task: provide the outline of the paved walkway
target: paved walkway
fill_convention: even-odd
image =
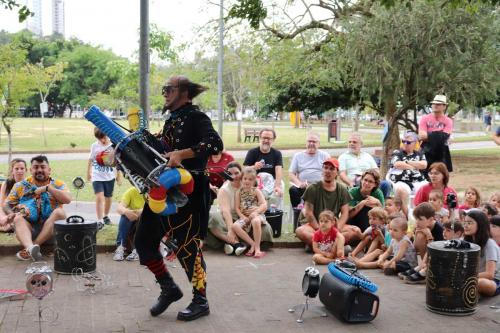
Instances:
[[[48,321],[42,323],[42,332],[146,332],[235,333],[346,332],[371,332],[375,333],[402,332],[500,332],[500,312],[488,306],[500,302],[500,297],[480,300],[477,313],[466,317],[452,317],[435,314],[425,310],[425,286],[407,286],[396,277],[385,276],[377,271],[364,271],[379,286],[380,308],[376,320],[365,324],[345,324],[330,314],[325,319],[311,313],[306,313],[304,323],[295,323],[296,315],[288,313],[287,308],[304,301],[301,291],[301,283],[304,269],[311,264],[311,257],[299,249],[274,249],[261,260],[243,257],[229,257],[217,252],[205,252],[208,269],[208,292],[211,314],[196,321],[187,323],[176,321],[176,313],[190,302],[190,287],[183,271],[177,262],[168,264],[171,272],[185,293],[184,297],[173,305],[161,316],[154,318],[149,315],[148,309],[160,292],[150,273],[136,262],[116,262],[111,259],[111,254],[97,254],[97,269],[108,277],[113,285],[94,294],[77,290],[79,283],[67,275],[54,274],[54,292],[42,301],[43,315]],[[29,333],[38,332],[38,300],[28,296],[25,300],[0,302],[0,333]],[[0,288],[24,288],[27,263],[17,261],[11,256],[0,258]],[[58,315],[54,322],[49,320],[52,311]],[[321,274],[326,273],[326,267],[320,267]],[[311,303],[321,305],[318,298]],[[47,260],[52,267],[52,257]]]

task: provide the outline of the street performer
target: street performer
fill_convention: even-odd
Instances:
[[[141,264],[146,266],[155,276],[161,288],[161,292],[157,302],[150,308],[151,316],[157,316],[164,312],[170,304],[182,298],[183,294],[167,270],[159,249],[160,240],[166,235],[176,246],[176,255],[192,284],[193,290],[193,298],[191,304],[177,315],[177,320],[190,321],[209,314],[209,308],[206,292],[206,267],[203,257],[200,243],[207,233],[210,194],[208,177],[205,171],[209,155],[216,154],[223,150],[222,140],[214,129],[210,120],[198,107],[192,104],[193,99],[208,88],[192,82],[185,76],[172,76],[161,90],[165,100],[164,110],[170,110],[169,116],[164,125],[160,139],[166,148],[169,167],[183,167],[191,172],[194,180],[194,191],[188,195],[189,202],[179,209],[175,215],[162,216],[154,213],[146,202],[136,231],[135,244]]]

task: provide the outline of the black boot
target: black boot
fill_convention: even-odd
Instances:
[[[172,303],[178,300],[183,297],[183,293],[173,280],[173,279],[168,272],[163,276],[156,281],[160,284],[161,289],[161,293],[159,297],[157,302],[150,308],[150,312],[152,316],[157,316],[164,312],[168,307]]]
[[[189,306],[185,309],[179,312],[178,311],[177,319],[183,321],[191,321],[203,316],[210,314],[209,305],[206,296],[203,295],[196,290],[194,290],[193,295],[193,299]]]

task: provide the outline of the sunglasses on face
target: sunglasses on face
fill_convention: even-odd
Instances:
[[[403,145],[404,144],[407,144],[408,145],[413,143],[413,141],[406,140],[402,140]]]
[[[177,86],[175,86],[167,85],[162,87],[162,95],[166,95],[171,93],[177,88],[179,87]]]

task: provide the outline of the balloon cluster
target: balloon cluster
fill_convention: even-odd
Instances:
[[[185,195],[193,193],[194,183],[192,175],[187,170],[180,168],[171,168],[161,173],[158,179],[159,183],[163,186],[157,187],[152,187],[149,191],[149,195],[148,202],[149,206],[153,212],[162,215],[171,215],[177,213],[177,206],[182,206],[181,199],[175,194],[180,192]],[[181,198],[185,198],[185,196],[181,196]]]
[[[97,153],[95,157],[97,164],[103,166],[115,166],[116,162],[114,156],[114,152],[112,148],[107,149]]]

